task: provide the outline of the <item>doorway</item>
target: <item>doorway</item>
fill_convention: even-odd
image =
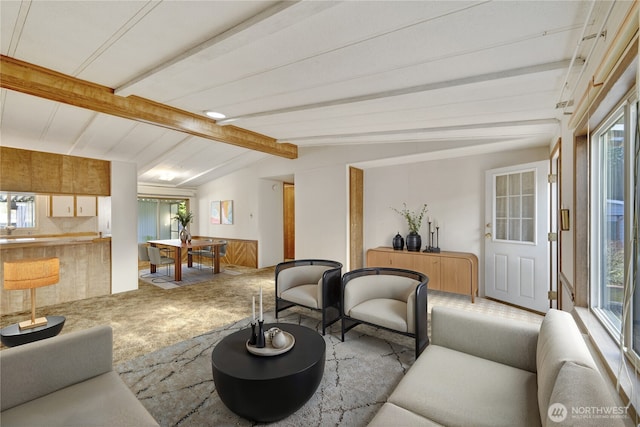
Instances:
[[[283,199],[284,243],[284,260],[291,260],[295,259],[295,185],[291,183],[283,183]]]
[[[549,225],[549,190],[547,180],[550,162],[546,160],[487,171],[485,180],[486,200],[485,207],[486,217],[485,251],[485,292],[488,297],[539,312],[546,313],[549,307],[548,294],[549,284],[549,247],[547,242]]]

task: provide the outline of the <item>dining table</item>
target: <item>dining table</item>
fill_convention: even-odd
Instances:
[[[202,239],[196,239],[184,242],[179,239],[166,239],[162,240],[152,240],[148,241],[150,246],[159,247],[169,247],[173,248],[175,265],[174,272],[174,281],[182,281],[182,261],[183,251],[187,250],[187,263],[188,267],[193,267],[193,258],[190,250],[206,247],[210,247],[214,254],[214,274],[220,273],[220,247],[226,243],[221,241]],[[150,273],[155,273],[157,266],[151,263],[150,268]]]

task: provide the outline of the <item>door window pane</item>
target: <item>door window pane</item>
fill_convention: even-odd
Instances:
[[[495,240],[502,240],[520,242],[535,242],[535,171],[527,171],[495,176]]]

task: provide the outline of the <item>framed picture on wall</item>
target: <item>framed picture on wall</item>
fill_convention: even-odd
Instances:
[[[210,215],[210,222],[213,224],[220,224],[221,222],[220,201],[213,201],[211,202]]]
[[[221,202],[220,213],[221,211],[221,223],[224,224],[233,224],[233,201],[231,200],[226,200]]]

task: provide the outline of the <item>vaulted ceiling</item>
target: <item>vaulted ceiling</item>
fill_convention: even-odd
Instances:
[[[80,1],[4,1],[0,2],[1,81],[1,131],[2,145],[88,157],[137,162],[139,182],[191,188],[274,154],[289,158],[311,146],[417,142],[479,145],[509,140],[520,146],[549,145],[559,132],[559,122],[570,107],[556,106],[572,100],[572,88],[608,16],[610,2],[600,1]],[[94,105],[89,82],[107,97]],[[207,109],[227,115],[216,121],[203,115]],[[45,84],[41,73],[55,76]],[[80,102],[77,90],[91,99]]]

